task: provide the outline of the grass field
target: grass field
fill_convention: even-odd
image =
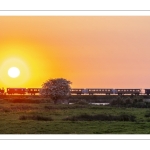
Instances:
[[[0,134],[150,134],[150,108],[126,108],[122,107],[102,106],[98,106],[86,104],[74,104],[70,105],[66,104],[62,104],[54,105],[49,99],[35,98],[29,97],[31,98],[22,98],[6,97],[0,99]]]

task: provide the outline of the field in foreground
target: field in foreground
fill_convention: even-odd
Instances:
[[[150,134],[150,108],[130,108],[106,106],[99,106],[86,104],[82,103],[78,104],[70,104],[72,105],[64,104],[55,105],[48,100],[50,99],[30,98],[23,99],[17,98],[18,99],[12,98],[5,98],[0,100],[0,134]]]

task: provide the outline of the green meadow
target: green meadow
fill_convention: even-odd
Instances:
[[[14,98],[16,97],[4,97],[0,99],[0,134],[150,134],[150,108],[121,107],[111,106],[94,105],[85,103],[65,104],[60,104],[54,105],[49,98],[29,97],[20,97]]]

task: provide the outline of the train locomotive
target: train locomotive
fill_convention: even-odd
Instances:
[[[71,95],[139,95],[143,94],[146,95],[150,95],[150,89],[142,89],[144,90],[140,89],[116,89],[108,88],[110,89],[104,88],[72,88],[70,91]],[[38,94],[39,95],[40,93],[40,89],[42,88],[8,88],[7,87],[6,92],[4,88],[1,88],[0,91],[0,95],[16,95],[14,94],[19,95],[34,95]]]

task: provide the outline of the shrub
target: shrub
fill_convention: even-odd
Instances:
[[[86,100],[82,99],[83,100],[79,100],[73,104],[87,105],[89,104]]]
[[[133,98],[132,96],[132,98],[130,97],[127,98],[119,97],[118,98],[111,101],[110,105],[115,106],[130,107],[145,108],[150,107],[150,105],[146,105],[148,104],[145,102],[142,101],[144,100],[138,97]]]
[[[145,113],[145,117],[150,117],[150,111],[148,111]]]
[[[24,116],[20,116],[19,119],[22,120],[31,120],[44,121],[50,121],[54,120],[50,117],[46,117],[38,115],[26,116],[22,115]]]
[[[136,102],[134,106],[138,108],[145,108],[146,107],[146,103],[144,102],[137,102],[137,104]]]
[[[120,121],[135,121],[136,117],[133,115],[125,114],[121,114],[119,117]]]
[[[135,117],[136,118],[134,115],[122,114],[118,116],[115,116],[103,114],[92,115],[84,114],[80,114],[82,115],[69,117],[63,119],[63,120],[70,121],[135,121]]]

